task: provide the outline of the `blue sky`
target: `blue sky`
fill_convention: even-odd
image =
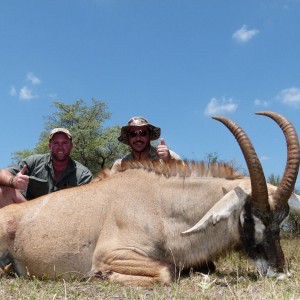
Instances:
[[[271,174],[282,175],[286,160],[286,148],[283,135],[277,125],[270,118],[254,115],[256,111],[273,111],[278,112],[290,119],[300,133],[300,21],[300,0],[231,0],[227,1],[205,0],[127,0],[22,0],[0,1],[0,40],[1,44],[0,67],[1,125],[0,137],[1,143],[0,168],[10,165],[12,152],[34,147],[44,126],[45,116],[50,116],[54,109],[52,104],[55,99],[68,104],[82,98],[89,103],[93,97],[106,102],[112,115],[106,126],[125,125],[130,117],[140,115],[148,118],[150,122],[162,128],[162,134],[168,146],[184,158],[201,160],[209,153],[216,152],[220,159],[229,160],[234,159],[245,165],[241,152],[235,140],[224,125],[212,119],[211,115],[225,115],[241,125],[250,138],[260,158],[267,177]]]

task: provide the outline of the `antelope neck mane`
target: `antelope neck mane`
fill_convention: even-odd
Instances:
[[[150,172],[154,172],[159,175],[163,175],[166,177],[212,177],[229,179],[233,180],[234,179],[243,178],[242,174],[238,173],[232,168],[226,164],[222,163],[214,163],[209,165],[205,162],[201,161],[199,162],[184,160],[172,160],[168,163],[158,160],[145,160],[141,161],[123,161],[118,170],[119,172],[123,172],[130,169],[143,169]]]

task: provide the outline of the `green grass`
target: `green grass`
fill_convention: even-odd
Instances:
[[[6,275],[0,279],[0,299],[6,300],[13,299],[28,299],[32,300],[37,299],[69,299],[138,299],[143,300],[160,299],[164,300],[179,299],[243,299],[247,300],[252,299],[258,300],[265,299],[300,299],[300,239],[283,239],[282,244],[288,265],[291,272],[291,278],[288,280],[280,281],[270,278],[263,278],[258,275],[254,267],[249,263],[245,257],[237,253],[233,253],[215,263],[218,271],[208,277],[198,273],[193,273],[189,276],[176,281],[170,286],[162,286],[158,285],[151,288],[131,287],[121,286],[117,284],[109,284],[107,281],[81,282],[75,280],[70,282],[60,281],[42,281],[35,279],[30,280],[19,278],[13,278]]]

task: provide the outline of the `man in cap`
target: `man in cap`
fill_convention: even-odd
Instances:
[[[149,160],[161,159],[167,162],[173,159],[181,160],[180,159],[179,155],[169,149],[162,137],[160,143],[156,148],[152,146],[150,142],[159,138],[161,133],[161,129],[149,123],[147,119],[140,117],[133,117],[129,120],[127,125],[122,127],[120,136],[118,138],[119,141],[125,144],[130,146],[131,152],[126,155],[121,159],[118,159],[114,164],[111,170],[113,172],[117,172],[122,162],[122,161],[135,160],[142,161],[140,160],[151,159]]]
[[[0,170],[0,207],[13,203],[17,203],[24,202],[55,191],[88,183],[92,180],[92,175],[89,169],[84,166],[70,157],[73,146],[72,137],[71,133],[66,128],[55,128],[50,133],[48,147],[51,153],[45,154],[37,154],[31,155],[23,159],[15,166],[6,169]]]

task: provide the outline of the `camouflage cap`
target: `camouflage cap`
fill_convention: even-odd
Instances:
[[[68,132],[70,131],[64,128],[55,128],[50,132],[49,137],[49,141],[51,140],[53,136],[57,133],[62,133],[66,134],[69,139],[72,139],[72,136],[70,132]]]
[[[129,120],[127,125],[122,127],[120,136],[118,138],[119,141],[123,143],[128,145],[129,144],[128,139],[128,132],[130,129],[132,127],[147,126],[149,130],[150,134],[150,140],[155,140],[159,138],[160,137],[161,129],[149,123],[148,120],[143,117],[137,116],[139,117],[133,117]]]

